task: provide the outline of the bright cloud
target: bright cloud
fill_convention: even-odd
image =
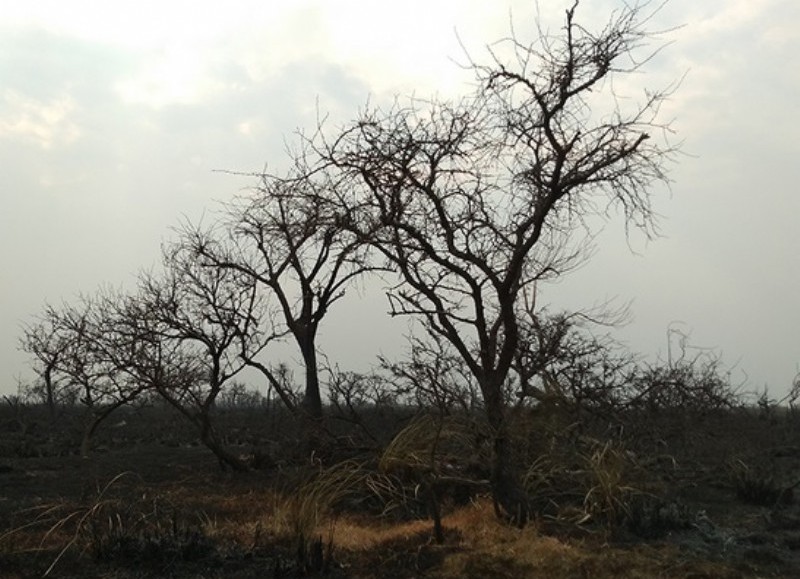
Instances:
[[[125,79],[117,84],[116,88],[125,103],[145,104],[157,107],[173,103],[187,104],[197,100],[209,87],[210,83],[199,54],[184,49],[172,48],[164,53],[146,60],[139,74]]]
[[[253,80],[261,81],[296,62],[309,59],[340,65],[359,78],[368,79],[374,92],[404,93],[409,91],[458,93],[470,75],[451,61],[464,61],[464,48],[482,52],[486,41],[508,34],[511,15],[528,15],[527,3],[507,2],[505,6],[465,0],[410,0],[401,7],[360,0],[323,1],[313,0],[263,2],[251,0],[232,1],[223,5],[175,0],[169,2],[76,0],[72,2],[44,0],[19,4],[4,14],[5,26],[32,27],[94,43],[123,49],[139,54],[142,64],[137,74],[124,80],[116,88],[126,101],[161,106],[166,104],[192,102],[218,86],[213,77],[218,68],[233,64],[244,68]]]
[[[34,2],[18,2],[11,6],[4,7],[4,26],[43,28],[48,31],[99,43],[138,50],[150,50],[172,45],[201,42],[229,33],[247,20],[247,15],[256,16],[264,10],[258,6],[268,3],[235,0],[224,5],[186,0],[171,0],[167,2],[150,0],[122,0],[111,2],[100,0],[73,0],[69,2],[58,0],[38,0]]]
[[[43,148],[48,149],[54,146],[72,143],[80,137],[80,130],[71,118],[75,105],[69,97],[63,97],[46,102],[40,102],[26,99],[14,91],[6,90],[0,97],[0,139],[8,139],[17,138],[34,143]]]
[[[706,13],[695,30],[699,33],[704,34],[735,31],[743,27],[751,27],[754,21],[763,15],[768,14],[770,10],[782,0],[728,0],[724,2],[718,2],[712,5],[706,4]]]

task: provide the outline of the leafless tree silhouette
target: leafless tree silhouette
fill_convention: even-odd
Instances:
[[[81,456],[89,456],[92,436],[107,417],[118,408],[136,399],[145,389],[144,385],[131,377],[116,348],[117,321],[114,315],[120,299],[119,291],[100,290],[93,296],[83,296],[76,305],[65,304],[60,308],[47,305],[38,323],[28,327],[23,337],[25,349],[35,353],[36,357],[44,363],[44,375],[49,405],[62,397],[76,398],[85,409],[85,421],[81,447]]]
[[[478,80],[474,94],[457,102],[399,102],[389,109],[370,108],[335,137],[313,141],[323,162],[341,171],[349,180],[349,187],[336,187],[339,203],[348,209],[346,225],[375,248],[401,274],[403,282],[390,291],[392,315],[415,315],[430,332],[447,339],[476,380],[494,436],[493,492],[498,506],[520,524],[527,520],[530,507],[514,465],[504,386],[520,346],[519,310],[522,292],[537,281],[561,276],[585,255],[578,239],[592,226],[592,216],[603,217],[618,207],[629,226],[640,227],[648,236],[655,233],[650,191],[654,182],[667,181],[665,168],[676,148],[661,136],[670,128],[659,121],[659,107],[673,88],[624,99],[615,92],[615,83],[639,73],[649,57],[646,5],[625,6],[616,11],[604,27],[596,33],[577,22],[577,1],[566,13],[562,30],[556,36],[539,29],[539,37],[528,45],[514,36],[495,46],[489,65],[472,64]],[[511,61],[505,62],[500,49],[510,49]]]
[[[303,151],[294,154],[294,167],[283,176],[259,174],[260,184],[253,193],[228,206],[226,218],[221,224],[222,234],[215,237],[214,233],[190,226],[183,229],[196,253],[205,264],[245,276],[264,290],[267,298],[276,302],[280,318],[298,346],[305,368],[305,389],[302,406],[308,416],[319,419],[322,415],[317,338],[320,325],[332,306],[343,296],[349,284],[364,272],[375,268],[366,259],[366,246],[343,226],[335,204],[321,202],[339,187],[327,171],[309,172]],[[244,355],[246,363],[260,370],[290,408],[296,407],[274,369],[250,355]]]
[[[245,357],[257,355],[269,342],[278,337],[265,322],[266,311],[253,280],[234,270],[207,266],[199,261],[193,247],[185,237],[164,248],[164,275],[144,273],[140,276],[139,293],[124,306],[131,337],[139,351],[131,360],[140,378],[198,427],[201,441],[219,458],[222,465],[242,470],[247,467],[238,457],[225,449],[214,427],[213,418],[216,402],[223,390],[245,367]]]

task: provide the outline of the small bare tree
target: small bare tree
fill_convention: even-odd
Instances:
[[[664,168],[675,148],[655,135],[669,128],[658,121],[658,109],[670,91],[644,92],[640,99],[620,97],[614,90],[617,80],[637,74],[648,60],[645,4],[625,5],[615,12],[599,33],[577,23],[577,1],[566,13],[562,30],[555,36],[540,29],[538,39],[528,45],[514,36],[503,43],[513,56],[507,63],[496,49],[488,66],[473,64],[478,84],[473,95],[455,103],[413,101],[387,110],[369,109],[334,138],[314,141],[323,162],[339,169],[350,181],[350,186],[336,188],[340,203],[349,209],[346,224],[364,240],[368,240],[401,274],[403,282],[390,292],[392,315],[413,315],[451,344],[477,382],[494,439],[492,484],[495,501],[509,517],[523,524],[530,515],[530,501],[521,486],[509,428],[505,387],[519,350],[521,293],[536,281],[561,276],[584,254],[574,240],[591,227],[590,216],[604,217],[612,207],[620,208],[629,225],[641,227],[648,236],[654,233],[649,191],[654,182],[667,180]]]
[[[557,405],[570,407],[575,414],[585,410],[609,418],[616,417],[625,405],[626,390],[636,373],[636,356],[626,352],[606,333],[596,334],[594,330],[622,325],[627,320],[628,306],[613,309],[608,303],[583,311],[550,313],[546,308],[536,309],[535,288],[522,301],[518,317],[519,343],[512,369],[518,388],[516,396],[521,404],[531,400],[542,406]]]

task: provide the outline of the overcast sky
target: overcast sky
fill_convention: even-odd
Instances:
[[[137,270],[158,262],[160,244],[183,216],[196,220],[252,182],[216,170],[249,171],[282,166],[285,139],[297,128],[314,128],[318,110],[344,122],[367,102],[386,102],[398,94],[453,96],[465,91],[470,75],[454,63],[466,60],[458,39],[476,60],[484,59],[486,45],[508,34],[510,21],[523,38],[532,34],[532,0],[408,0],[402,4],[360,0],[232,0],[226,3],[185,0],[74,0],[0,1],[0,394],[14,391],[17,376],[30,377],[25,355],[17,350],[19,327],[47,302],[58,303],[104,284],[131,284]],[[800,365],[800,193],[800,145],[797,132],[800,88],[800,3],[794,0],[671,0],[651,22],[654,29],[681,27],[665,36],[672,41],[637,82],[658,88],[686,73],[683,83],[666,108],[686,152],[672,171],[673,187],[654,190],[663,238],[648,244],[635,235],[627,241],[620,223],[608,224],[591,263],[542,294],[558,306],[579,307],[612,297],[632,303],[633,322],[619,334],[633,350],[652,356],[665,353],[670,323],[690,334],[694,345],[716,348],[733,369],[733,378],[756,390],[767,385],[776,397],[787,390]],[[351,295],[323,327],[323,346],[344,367],[365,368],[377,352],[398,353],[404,328],[383,319],[384,301],[377,291]],[[622,0],[583,0],[578,15],[591,28]],[[539,0],[542,15],[555,28],[570,0]]]

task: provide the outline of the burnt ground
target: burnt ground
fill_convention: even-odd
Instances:
[[[308,475],[348,457],[372,469],[375,463],[366,444],[354,444],[340,455],[306,456],[286,417],[266,417],[260,409],[244,410],[221,419],[232,445],[245,453],[270,455],[260,468],[243,473],[223,472],[211,453],[197,444],[191,429],[165,410],[123,414],[98,433],[91,458],[77,456],[81,430],[76,418],[64,417],[53,427],[34,408],[24,417],[19,410],[0,419],[0,577],[53,577],[289,577],[319,574],[346,577],[800,577],[800,447],[800,418],[790,413],[738,410],[700,417],[650,416],[630,428],[623,455],[629,464],[625,481],[607,482],[630,490],[618,493],[614,521],[582,520],[569,515],[586,501],[557,509],[545,508],[535,522],[521,530],[496,520],[487,493],[476,490],[469,501],[444,501],[445,542],[439,546],[431,539],[431,523],[411,484],[404,502],[375,490],[348,498],[322,518],[313,532],[321,541],[304,537],[299,543],[298,497],[308,492]],[[550,476],[551,486],[541,486],[544,497],[563,497],[555,490],[571,477],[584,476],[570,466]],[[534,428],[541,440],[548,437],[546,427]],[[602,489],[599,481],[592,488],[595,497]]]

